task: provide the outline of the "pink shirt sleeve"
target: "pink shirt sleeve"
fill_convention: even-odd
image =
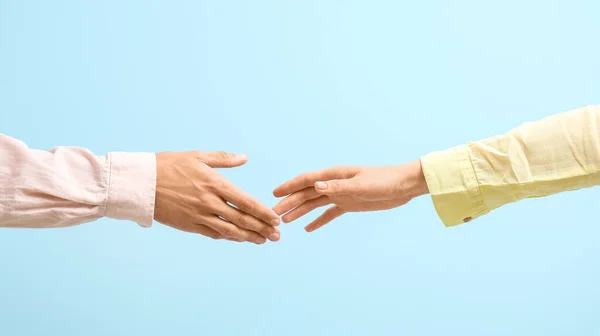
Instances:
[[[22,142],[0,133],[0,227],[32,228],[66,227],[92,221],[105,216],[110,218],[133,221],[144,227],[151,226],[154,212],[156,179],[156,160],[154,153],[110,153],[104,156],[96,156],[87,149],[71,147],[58,147],[50,151],[30,149]]]

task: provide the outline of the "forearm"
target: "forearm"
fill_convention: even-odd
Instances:
[[[132,220],[143,226],[151,226],[154,208],[156,168],[154,153],[111,153],[104,156],[97,156],[84,148],[59,147],[49,151],[30,149],[22,142],[0,134],[0,227],[66,227],[88,222],[105,216],[117,219]]]
[[[425,177],[438,213],[446,225],[454,225],[471,220],[505,204],[526,198],[546,196],[560,192],[589,187],[600,184],[600,106],[590,106],[549,117],[536,122],[526,123],[502,135],[474,142],[444,151],[430,154],[421,159]]]

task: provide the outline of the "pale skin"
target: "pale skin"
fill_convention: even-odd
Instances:
[[[311,232],[325,225],[346,213],[386,210],[402,206],[416,197],[429,193],[419,159],[402,165],[381,167],[357,166],[340,166],[318,171],[302,174],[286,182],[275,189],[273,193],[276,198],[285,197],[273,209],[278,215],[282,215],[283,222],[289,223],[321,207],[332,205],[317,218],[305,227],[306,231]]]
[[[277,213],[234,185],[217,172],[214,168],[231,168],[241,166],[247,162],[247,156],[231,154],[223,152],[209,152],[192,151],[188,152],[165,152],[156,154],[157,166],[157,182],[154,220],[179,230],[203,235],[215,239],[224,239],[241,242],[250,242],[262,245],[266,240],[277,241],[281,236],[276,226],[281,222]]]

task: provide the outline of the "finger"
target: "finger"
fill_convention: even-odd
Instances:
[[[320,181],[334,179],[340,179],[349,178],[355,175],[357,171],[357,168],[340,166],[318,171],[302,174],[283,184],[278,187],[272,192],[275,197],[282,197],[293,193],[310,186],[313,186],[315,182]]]
[[[250,215],[223,202],[223,206],[217,211],[221,212],[217,214],[228,221],[242,228],[253,231],[272,241],[278,241],[280,237],[280,233],[277,228],[260,220],[255,217]]]
[[[225,237],[218,232],[204,225],[200,224],[194,224],[196,225],[191,225],[188,230],[190,232],[200,234],[207,237],[214,239],[225,239]]]
[[[321,196],[313,187],[309,187],[294,193],[285,198],[273,207],[273,209],[279,216],[299,206],[303,203],[309,200],[314,199]]]
[[[322,196],[321,197],[308,201],[304,203],[298,207],[294,209],[281,218],[285,224],[293,221],[299,218],[313,210],[319,207],[331,204],[331,200],[328,197]]]
[[[342,209],[337,206],[333,206],[326,210],[322,215],[317,218],[312,222],[305,227],[306,232],[311,232],[325,225],[338,217],[339,217],[345,213]]]
[[[359,180],[355,178],[350,179],[342,179],[325,181],[321,181],[315,182],[314,187],[319,194],[326,195],[354,194],[356,194],[362,191],[362,187]]]
[[[236,242],[246,242],[239,239],[235,238],[224,237],[223,235],[223,239],[226,240]]]
[[[221,151],[216,152],[196,152],[197,158],[204,163],[209,166],[213,168],[229,168],[236,167],[240,166],[244,164],[248,161],[248,156],[241,154],[234,154]]]
[[[241,240],[240,239],[234,238],[232,238],[222,236],[224,237],[223,239],[236,242],[246,242]]]
[[[266,239],[257,233],[256,232],[240,228],[232,223],[223,220],[217,216],[211,216],[205,218],[205,225],[216,231],[222,235],[228,238],[236,239],[241,241],[245,241],[252,242],[258,244],[262,244],[266,242]]]
[[[271,209],[250,195],[238,188],[226,179],[223,183],[225,188],[221,188],[217,191],[224,200],[234,205],[240,210],[257,218],[272,226],[276,226],[280,224],[279,216]]]

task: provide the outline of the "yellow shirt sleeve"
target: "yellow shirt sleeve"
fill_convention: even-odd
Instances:
[[[545,196],[565,191],[575,190],[600,184],[600,105],[586,107],[545,118],[536,122],[525,123],[503,135],[469,143],[444,151],[431,153],[421,158],[423,170],[436,211],[446,226],[454,226],[481,216],[505,204],[528,198]]]

